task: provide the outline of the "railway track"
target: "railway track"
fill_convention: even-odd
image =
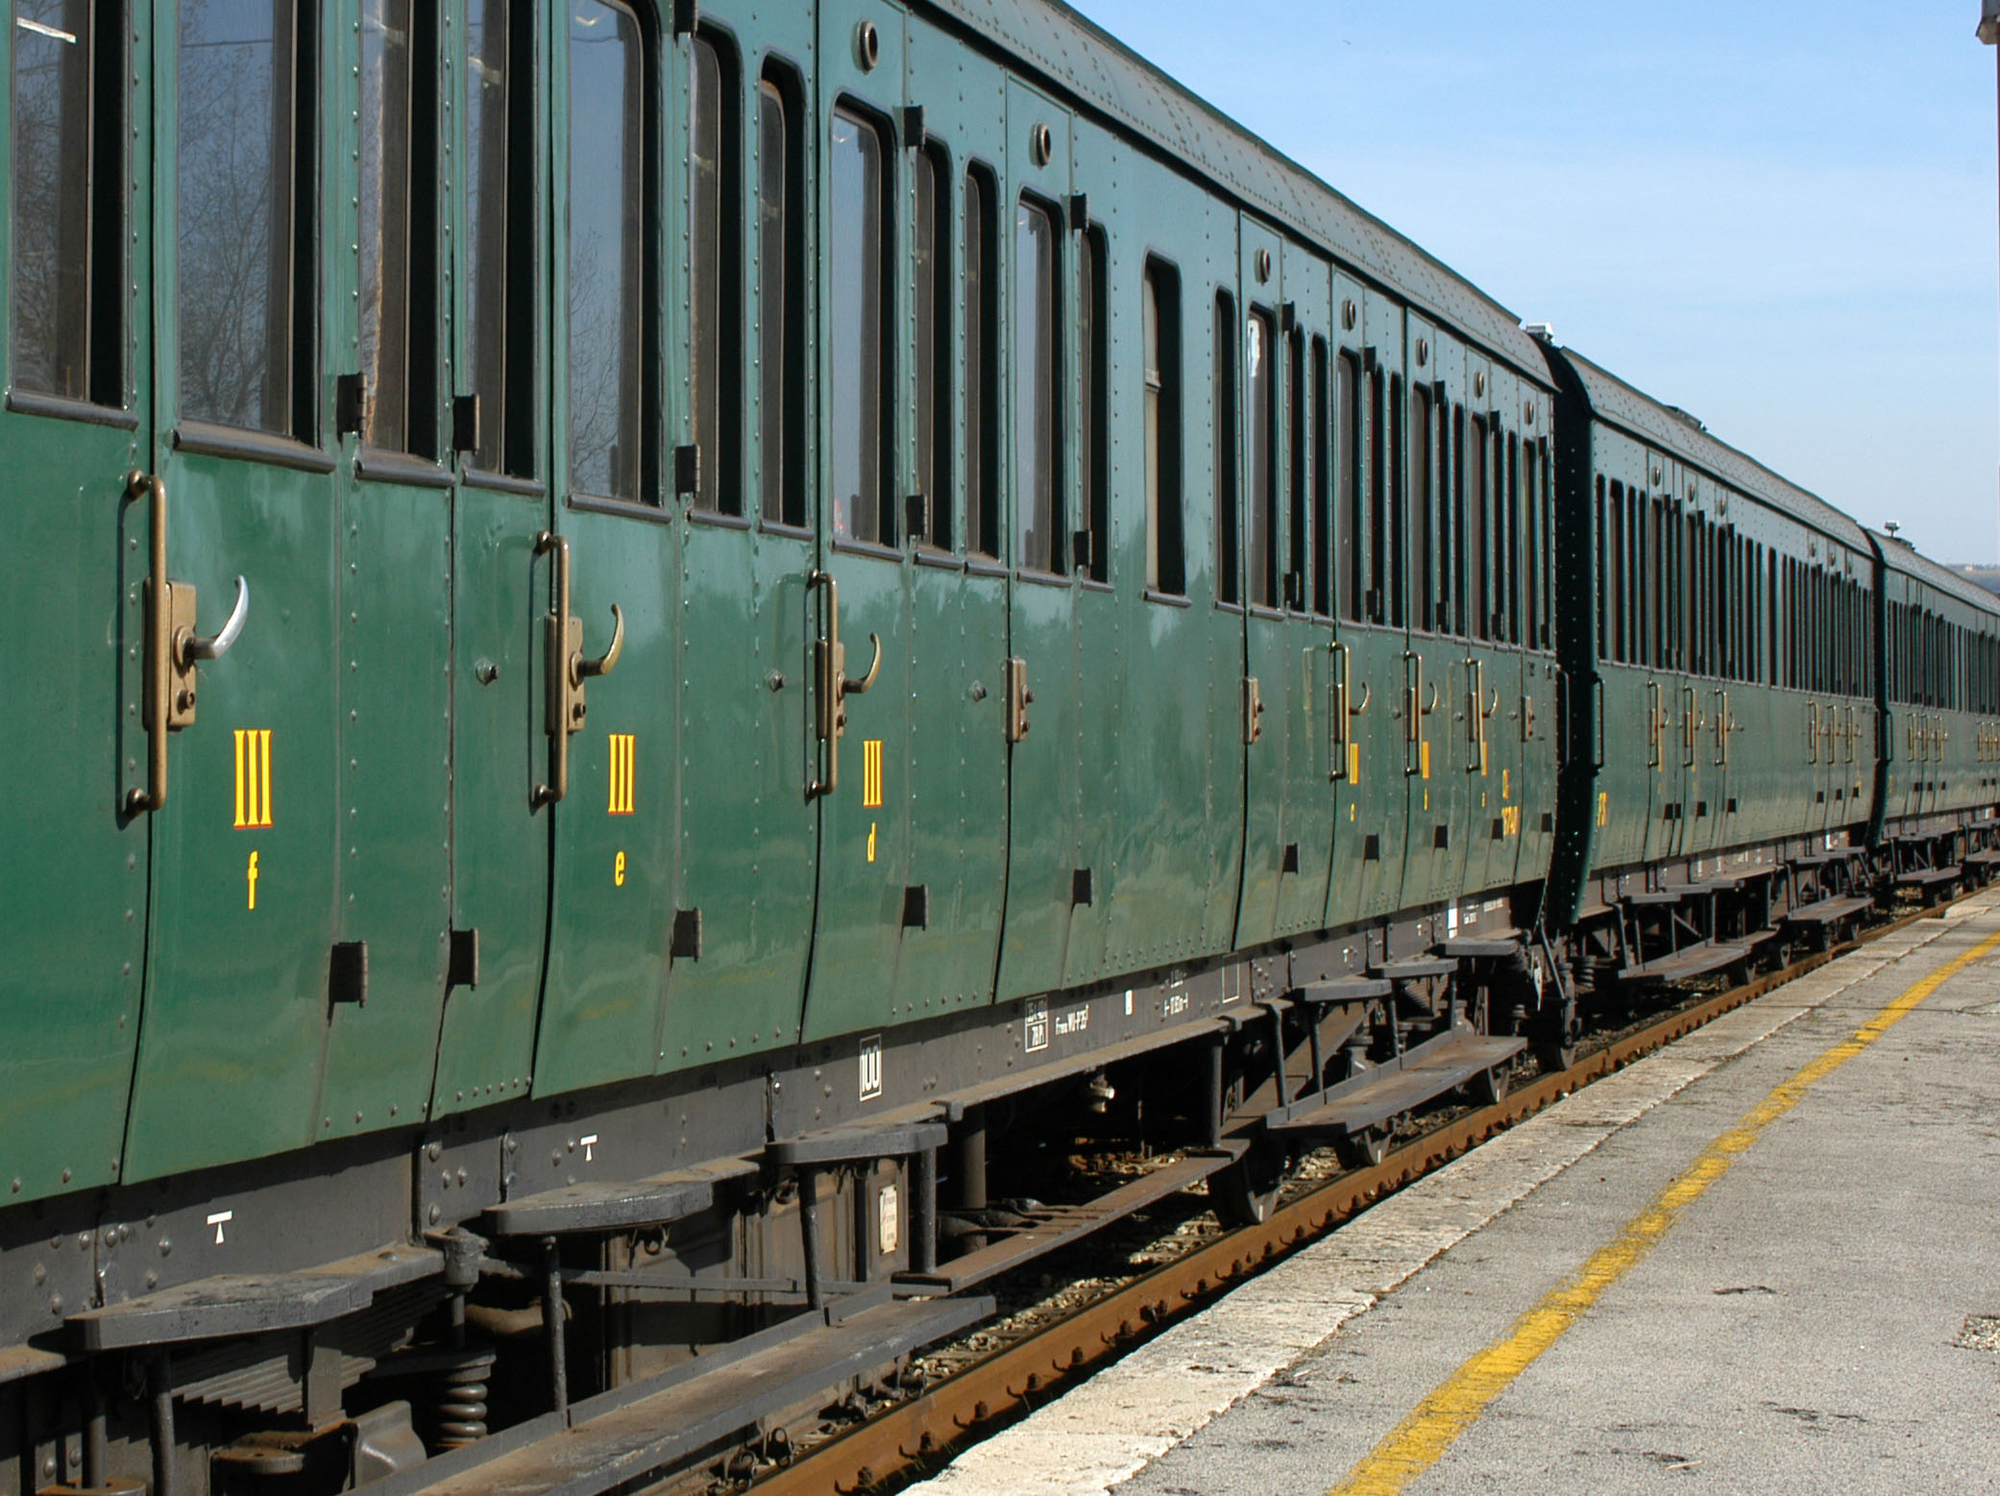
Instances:
[[[1942,918],[1955,901],[1882,919],[1849,940],[1746,983],[1693,1001],[1582,1054],[1566,1069],[1536,1077],[1490,1105],[1457,1114],[1394,1148],[1376,1165],[1339,1174],[1280,1204],[1263,1223],[1232,1229],[988,1353],[947,1378],[818,1444],[805,1444],[791,1461],[747,1483],[756,1496],[842,1496],[900,1486],[1086,1378],[1174,1321],[1196,1314],[1243,1280],[1341,1226],[1369,1206],[1451,1162],[1486,1140],[1592,1083],[1729,1012],[1921,918]]]

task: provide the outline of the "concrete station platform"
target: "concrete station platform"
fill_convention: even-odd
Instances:
[[[958,1460],[916,1489],[953,1496],[1118,1492],[1122,1496],[1306,1496],[1322,1492],[2000,1492],[2000,896],[1982,895],[1820,969],[1552,1108],[1372,1210]]]

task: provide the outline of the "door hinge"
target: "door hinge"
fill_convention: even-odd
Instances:
[[[702,481],[702,454],[699,444],[678,445],[674,450],[674,471],[675,489],[677,496],[685,497],[699,493]]]
[[[452,444],[455,452],[476,452],[480,446],[481,430],[481,397],[475,393],[454,397],[452,404]]]
[[[479,933],[477,928],[455,929],[450,930],[447,986],[453,988],[460,987],[476,989],[479,979]]]
[[[367,424],[370,398],[365,376],[359,373],[339,375],[336,382],[336,435],[360,434]]]
[[[703,929],[702,911],[698,908],[677,910],[675,914],[670,953],[671,959],[699,961],[702,955]]]
[[[365,941],[337,942],[332,946],[329,965],[328,993],[330,1005],[350,1004],[365,1007],[367,995],[368,971],[367,947]]]

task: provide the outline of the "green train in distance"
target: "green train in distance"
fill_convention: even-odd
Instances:
[[[1305,1149],[1379,1159],[1400,1117],[1438,1095],[1499,1093],[1524,1054],[1560,1064],[1592,1012],[1841,941],[1872,908],[1981,882],[2000,855],[2000,605],[1793,486],[1516,316],[1053,0],[10,0],[0,154],[0,478],[15,565],[0,610],[16,680],[0,733],[0,1496],[149,1479],[154,1492],[418,1490],[431,1478],[684,1376],[691,1355],[868,1325],[870,1366],[893,1365],[1041,1247],[1007,1196],[1080,1138],[1172,1157],[1103,1207],[1115,1215],[1205,1180],[1226,1216],[1258,1218]]]

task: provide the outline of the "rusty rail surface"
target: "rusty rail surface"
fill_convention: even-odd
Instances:
[[[1341,1175],[1278,1210],[1265,1223],[1233,1231],[1032,1333],[753,1482],[757,1496],[849,1496],[880,1484],[921,1462],[938,1462],[1025,1410],[1083,1379],[1168,1323],[1198,1310],[1241,1280],[1339,1226],[1371,1205],[1583,1087],[1790,981],[1922,918],[1941,918],[1949,903],[1893,918],[1856,938],[1672,1014],[1504,1097],[1395,1150],[1376,1166]]]

